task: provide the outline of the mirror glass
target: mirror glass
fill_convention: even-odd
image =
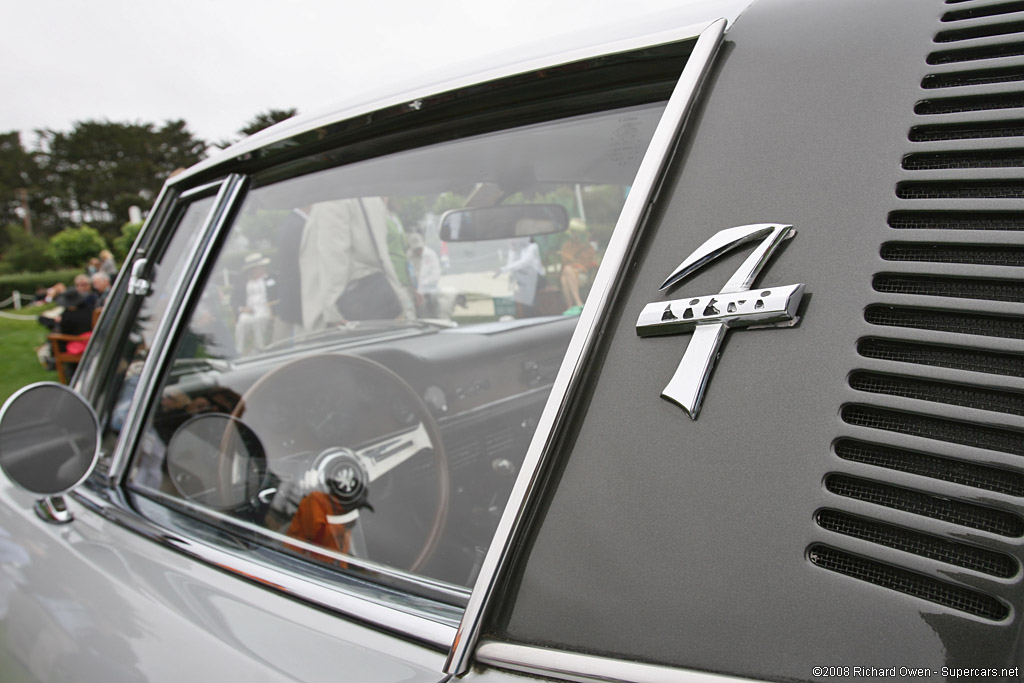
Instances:
[[[0,411],[0,467],[14,483],[35,494],[46,496],[60,495],[72,489],[82,482],[92,470],[98,455],[98,425],[96,416],[90,405],[69,387],[53,383],[40,383],[29,386],[11,396]]]
[[[193,417],[176,430],[168,445],[167,464],[171,480],[182,496],[196,503],[219,510],[231,510],[255,504],[266,477],[267,470],[265,453],[262,444],[252,429],[236,418],[227,415],[214,413]]]
[[[441,219],[440,238],[444,241],[475,241],[535,236],[563,232],[568,228],[569,218],[565,208],[557,204],[516,204],[488,207],[459,209],[446,212]]]

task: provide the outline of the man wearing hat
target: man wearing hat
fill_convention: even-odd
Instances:
[[[244,304],[239,307],[235,330],[236,351],[241,355],[263,349],[269,341],[268,337],[271,323],[271,313],[268,289],[270,282],[267,277],[266,267],[271,261],[258,252],[246,256],[242,269],[245,292]]]

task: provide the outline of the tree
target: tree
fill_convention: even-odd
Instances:
[[[50,241],[54,257],[59,265],[75,267],[83,265],[107,246],[105,241],[96,230],[88,226],[84,225],[77,228],[68,228],[53,236]]]
[[[23,189],[27,190],[26,197],[30,197],[35,194],[34,187],[38,170],[32,154],[24,149],[21,142],[20,133],[16,131],[0,134],[0,224],[16,223],[24,225],[22,216],[19,211],[23,203],[18,192]]]
[[[26,272],[40,272],[52,268],[55,264],[53,254],[49,244],[45,239],[27,234],[21,224],[11,224],[5,227],[6,234],[9,244],[4,253],[2,265],[2,270],[9,273]]]
[[[151,123],[130,123],[90,120],[77,123],[68,133],[48,129],[36,132],[40,137],[40,149],[37,155],[42,176],[40,183],[49,200],[45,231],[52,235],[62,224],[88,222],[112,238],[127,217],[129,206],[149,207],[166,178],[176,169],[192,165],[204,157],[207,145],[188,130],[184,120],[168,121],[160,128]]]
[[[121,226],[121,234],[113,240],[113,250],[117,258],[122,261],[125,259],[129,251],[133,245],[143,225],[143,222],[128,222]]]

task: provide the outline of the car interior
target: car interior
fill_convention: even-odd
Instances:
[[[432,145],[251,186],[220,236],[184,313],[129,475],[129,488],[136,495],[298,561],[437,594],[458,605],[466,599],[518,474],[600,260],[663,107],[657,104],[596,113]]]

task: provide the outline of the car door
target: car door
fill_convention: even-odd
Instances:
[[[452,90],[302,131],[282,143],[195,169],[168,185],[134,254],[75,382],[98,410],[102,434],[101,465],[68,504],[76,519],[68,525],[43,524],[30,513],[31,497],[7,486],[0,527],[7,533],[5,666],[25,680],[180,680],[246,676],[255,680],[442,680],[452,645],[468,647],[457,629],[471,629],[494,578],[495,558],[515,540],[502,517],[516,481],[529,483],[563,393],[548,397],[584,351],[572,340],[592,335],[615,274],[628,257],[636,226],[650,207],[667,155],[721,37],[722,23],[697,47],[689,29],[609,55],[596,48],[585,58],[491,83],[467,82]],[[572,297],[599,293],[599,306],[580,307]],[[700,55],[676,89],[680,70],[692,53]]]

